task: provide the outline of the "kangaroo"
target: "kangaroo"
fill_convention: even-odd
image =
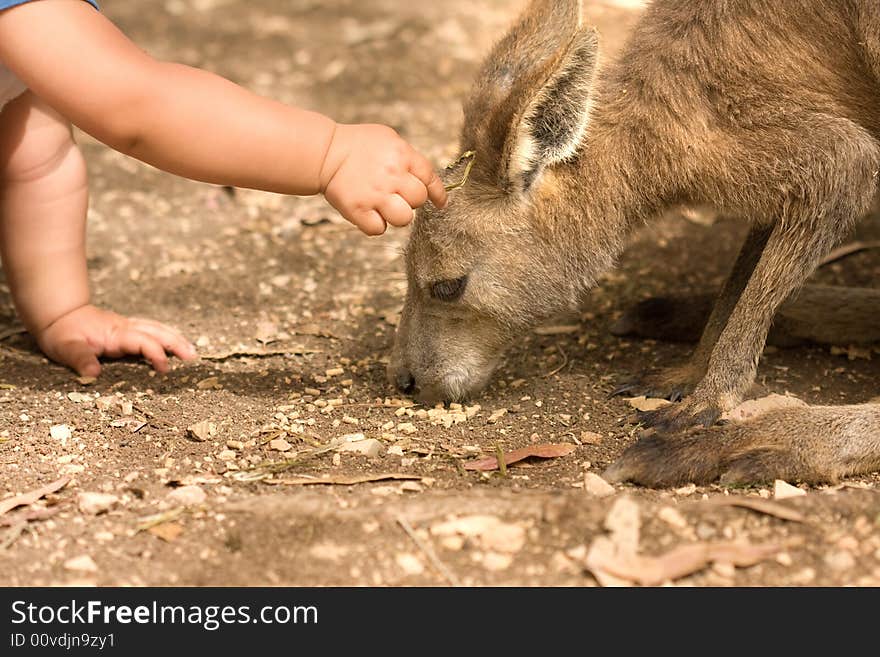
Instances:
[[[581,3],[576,0],[534,0],[488,56],[465,103],[461,148],[473,153],[446,172],[456,182],[468,166],[470,176],[443,211],[428,206],[415,220],[406,256],[408,291],[389,367],[389,378],[402,390],[429,401],[463,399],[483,389],[507,346],[541,319],[576,306],[602,273],[611,268],[633,230],[676,206],[709,207],[749,222],[750,230],[688,364],[641,376],[621,388],[636,395],[646,391],[683,401],[641,415],[641,423],[658,431],[634,444],[608,472],[609,478],[659,486],[690,480],[827,479],[880,467],[880,406],[784,410],[749,424],[712,427],[722,413],[738,405],[754,380],[757,364],[776,311],[872,205],[880,163],[880,4],[866,0],[778,2],[774,0],[656,0],[645,11],[617,62],[599,71],[597,34],[581,24]],[[703,427],[699,434],[676,435],[693,427]]]

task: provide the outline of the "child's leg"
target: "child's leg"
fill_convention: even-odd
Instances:
[[[192,357],[191,347],[179,333],[150,320],[130,320],[90,306],[85,249],[85,231],[88,196],[86,169],[81,153],[72,140],[69,123],[29,91],[4,107],[0,120],[0,254],[16,307],[25,325],[49,357],[72,367],[82,374],[95,375],[101,370],[96,357],[143,353],[160,371],[167,369],[166,349],[182,357]]]

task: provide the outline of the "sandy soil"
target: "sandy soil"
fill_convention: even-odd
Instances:
[[[140,361],[109,362],[97,383],[82,386],[69,371],[44,361],[27,337],[15,333],[14,312],[5,287],[0,297],[0,349],[0,500],[69,476],[68,484],[33,507],[0,514],[0,585],[200,585],[598,585],[585,566],[587,552],[603,537],[652,557],[684,545],[735,541],[776,548],[740,569],[728,557],[675,583],[695,585],[880,585],[880,501],[877,476],[814,489],[780,503],[796,520],[716,502],[772,499],[772,489],[689,488],[657,491],[619,485],[604,498],[585,489],[585,474],[600,472],[633,440],[632,410],[624,400],[607,398],[616,380],[630,372],[686,358],[689,346],[617,340],[607,330],[624,309],[652,293],[700,291],[718,285],[743,235],[743,227],[725,221],[704,227],[674,216],[643,230],[579,315],[552,322],[578,327],[570,332],[524,337],[475,408],[430,413],[398,398],[385,382],[384,366],[405,288],[400,252],[405,230],[371,241],[344,223],[319,199],[298,199],[189,183],[129,160],[80,135],[93,181],[88,243],[95,298],[107,307],[176,324],[197,342],[204,359],[157,377]],[[146,0],[136,3],[106,2],[105,10],[132,38],[157,56],[205,67],[269,96],[321,110],[345,122],[388,122],[441,165],[455,157],[462,97],[482,56],[524,4],[521,0],[449,0],[443,3],[355,0]],[[767,351],[753,395],[790,392],[809,402],[858,402],[876,396],[877,359],[848,359],[819,347]],[[506,473],[478,473],[463,466],[472,459],[537,443],[567,443],[575,447],[567,456],[509,467]],[[588,18],[600,28],[606,55],[613,56],[639,11],[635,3],[588,1]],[[880,269],[880,253],[870,251],[825,268],[815,278],[826,282],[872,286]],[[337,451],[333,440],[356,432],[379,442],[377,457]],[[858,237],[878,239],[877,221],[861,225]],[[347,485],[351,477],[407,477]]]

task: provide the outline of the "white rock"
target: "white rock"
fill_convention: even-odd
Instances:
[[[679,511],[671,507],[663,507],[658,513],[658,518],[675,528],[680,529],[684,529],[688,527],[688,522]]]
[[[410,553],[398,553],[395,559],[398,565],[405,574],[413,576],[423,574],[425,567],[421,560],[417,555]]]
[[[58,440],[64,445],[66,444],[67,440],[71,438],[72,434],[71,428],[65,424],[60,425],[54,425],[50,427],[50,434],[51,438]]]
[[[115,495],[103,493],[89,492],[81,492],[78,496],[77,501],[79,509],[84,513],[94,515],[107,511],[114,506],[119,503],[119,498]]]
[[[513,556],[509,554],[503,554],[496,552],[488,552],[483,556],[482,565],[489,571],[497,572],[505,570],[509,568],[513,561]]]
[[[378,457],[382,452],[383,446],[381,442],[375,439],[366,439],[355,442],[347,442],[338,448],[339,452],[357,453],[371,458]]]
[[[484,549],[505,553],[512,553],[517,552],[523,548],[526,538],[525,528],[519,524],[503,522],[499,517],[484,515],[471,515],[435,524],[430,529],[432,535],[444,537],[458,534],[466,537],[477,538]]]
[[[72,571],[93,573],[98,571],[98,566],[89,555],[83,555],[69,559],[64,562],[64,568]]]
[[[637,503],[630,497],[626,496],[616,500],[606,517],[604,523],[605,528],[611,533],[610,539],[622,552],[635,554],[638,550],[641,522],[640,509]]]
[[[782,480],[776,480],[774,483],[774,498],[779,500],[802,496],[806,496],[806,491],[796,487]]]
[[[852,569],[856,565],[856,561],[853,555],[849,552],[841,549],[840,551],[832,552],[826,555],[824,559],[825,563],[832,569],[839,572]]]
[[[365,434],[361,433],[354,433],[352,434],[348,434],[341,436],[339,440],[343,442],[351,442],[349,443],[364,441],[366,438]]]
[[[599,475],[588,471],[584,476],[584,488],[587,493],[600,498],[609,496],[615,494],[615,489]]]
[[[285,452],[290,450],[291,446],[289,442],[282,438],[274,439],[269,442],[269,448],[281,452]]]
[[[206,501],[207,495],[201,487],[193,485],[176,488],[167,495],[168,501],[177,505],[190,506],[202,504]]]

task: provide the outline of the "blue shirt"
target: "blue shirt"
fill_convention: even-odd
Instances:
[[[0,10],[2,10],[28,2],[33,0],[0,0]],[[84,0],[91,4],[97,9],[99,8],[97,4],[94,0]]]

